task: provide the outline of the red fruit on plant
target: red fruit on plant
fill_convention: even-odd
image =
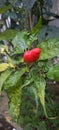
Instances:
[[[40,53],[41,52],[40,48],[34,48],[34,49],[26,51],[24,54],[23,59],[24,57],[24,62],[30,63],[33,62],[37,61],[39,59]]]

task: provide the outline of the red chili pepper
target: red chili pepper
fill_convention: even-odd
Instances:
[[[41,50],[39,49],[41,48],[33,48],[35,49],[29,50],[25,52],[23,57],[25,62],[29,63],[37,61],[40,55]]]

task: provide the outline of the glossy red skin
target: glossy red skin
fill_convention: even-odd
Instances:
[[[23,59],[24,57],[24,62],[30,63],[33,62],[37,61],[39,59],[40,53],[41,52],[40,48],[34,48],[34,49],[26,51],[24,54]]]

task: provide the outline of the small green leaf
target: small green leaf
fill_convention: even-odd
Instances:
[[[24,129],[22,130],[33,130],[32,125],[33,124],[28,123],[30,124],[25,125]]]
[[[36,84],[38,98],[39,98],[41,103],[43,107],[44,112],[47,118],[47,115],[45,105],[45,92],[46,82],[44,78],[36,76],[34,76],[34,80],[35,86]]]
[[[37,92],[36,88],[33,86],[29,87],[30,94],[31,93],[35,94],[34,95],[34,97],[36,105],[36,110],[37,110],[39,105]]]
[[[16,36],[17,32],[16,30],[10,29],[3,32],[0,32],[0,40],[8,40],[12,39]]]
[[[22,32],[19,32],[13,40],[12,43],[14,47],[14,51],[16,51],[16,53],[23,53],[24,51],[24,49],[28,48],[28,44],[27,46],[25,35],[26,37],[26,32],[20,31]]]
[[[9,46],[5,45],[0,44],[0,53],[2,54],[6,54],[5,51],[8,52],[8,47]]]
[[[35,35],[37,37],[40,32],[42,28],[42,17],[40,15],[40,17],[37,24],[34,26],[31,32],[31,36],[32,34],[35,38]]]
[[[12,87],[7,90],[7,94],[9,98],[9,111],[11,115],[12,118],[16,121],[17,121],[19,116],[20,116],[20,111],[21,101],[21,97],[22,91],[21,87],[16,85],[17,86]]]
[[[5,90],[9,89],[9,88],[14,86],[17,85],[18,82],[21,82],[19,81],[21,77],[27,70],[27,68],[23,68],[13,73],[9,78],[4,84],[4,88]]]
[[[36,130],[47,130],[46,127],[46,125],[44,121],[41,121],[39,124],[38,129]]]
[[[59,81],[59,63],[57,63],[57,64],[51,67],[48,72],[47,75],[48,78],[54,80]]]
[[[12,71],[13,70],[7,70],[3,72],[0,76],[0,94],[4,83],[10,75]]]
[[[25,50],[31,46],[33,42],[34,41],[38,38],[34,37],[34,35],[29,34],[26,32],[20,31],[22,32],[19,32],[13,40],[12,43],[14,47],[14,49],[12,53],[16,54],[17,53],[23,53],[24,51]]]
[[[5,71],[9,66],[9,64],[7,63],[0,63],[0,72]]]
[[[33,28],[29,34],[27,40],[28,46],[31,47],[31,46],[35,40],[37,40],[38,35],[40,32],[42,28],[42,17],[40,17],[37,23]]]
[[[41,49],[41,50],[40,60],[43,60],[55,57],[55,56],[59,55],[59,39],[49,39],[41,43],[39,43],[38,47],[42,48]]]
[[[30,48],[34,41],[37,40],[38,33],[39,33],[42,27],[42,19],[41,16],[38,22],[32,30],[32,31],[28,33],[29,32],[24,31],[26,32],[23,31],[19,32],[13,40],[12,43],[14,47],[14,54],[17,53],[23,53],[25,49],[26,50],[28,48]]]
[[[30,79],[26,80],[25,78],[25,81],[23,85],[22,84],[22,88],[23,88],[29,85],[33,82],[33,79]]]
[[[1,8],[0,9],[0,14],[4,13],[9,10],[7,9],[10,9],[11,5],[7,5],[9,6],[5,6]]]
[[[15,68],[15,66],[11,63],[0,63],[0,72],[4,71],[8,68],[10,67],[11,68]]]

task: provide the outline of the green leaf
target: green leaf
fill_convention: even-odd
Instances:
[[[26,87],[32,83],[33,81],[33,79],[26,79],[27,77],[25,79],[24,85],[23,83],[22,88]]]
[[[42,28],[42,18],[41,15],[37,23],[33,28],[31,32],[31,35],[33,35],[33,37],[37,37],[40,32]]]
[[[7,5],[9,6],[5,6],[1,8],[0,9],[0,14],[4,13],[9,10],[7,9],[10,9],[11,5]]]
[[[9,64],[7,63],[0,63],[0,72],[5,71],[9,66]]]
[[[45,92],[46,82],[44,78],[36,76],[33,76],[35,85],[36,85],[38,98],[39,98],[41,103],[43,107],[44,112],[47,118],[47,115],[45,105]]]
[[[9,111],[11,115],[11,118],[12,116],[14,120],[17,121],[19,116],[20,116],[20,112],[21,100],[22,88],[21,90],[20,84],[18,87],[17,85],[13,87],[8,89],[7,94],[9,98]]]
[[[59,63],[57,63],[57,64],[51,67],[48,72],[47,75],[48,78],[54,80],[59,81]]]
[[[37,23],[33,28],[30,33],[29,33],[27,37],[27,41],[28,47],[32,47],[30,46],[32,45],[34,41],[38,39],[38,35],[40,32],[42,28],[42,17],[40,17]]]
[[[16,51],[16,53],[23,53],[24,51],[24,49],[28,48],[28,47],[25,36],[26,36],[26,32],[20,31],[22,32],[19,32],[13,40],[12,43],[15,49],[14,51]]]
[[[27,70],[27,68],[23,68],[13,73],[9,78],[4,84],[4,88],[5,90],[9,89],[9,88],[14,86],[17,85],[18,82],[21,82],[19,81],[21,77]]]
[[[5,51],[8,52],[8,47],[9,46],[5,45],[0,44],[0,53],[2,54],[6,54]]]
[[[55,57],[55,56],[59,55],[59,39],[49,39],[41,43],[39,43],[38,47],[42,49],[41,50],[40,60],[43,60]]]
[[[14,47],[14,51],[13,49],[15,55],[15,53],[23,53],[25,49],[26,50],[28,48],[30,48],[34,41],[37,40],[38,33],[39,33],[42,27],[42,19],[41,16],[38,22],[32,30],[32,31],[28,33],[29,32],[25,32],[23,31],[19,32],[13,40],[12,43]]]
[[[16,30],[10,29],[3,32],[0,32],[0,40],[8,40],[12,39],[16,36],[17,32]]]
[[[14,49],[12,53],[16,54],[17,53],[23,53],[24,51],[25,50],[31,46],[34,40],[35,41],[37,38],[30,34],[30,35],[26,32],[20,31],[22,32],[19,32],[13,40],[12,43],[14,47]]]
[[[33,130],[32,124],[28,123],[30,124],[25,125],[24,129],[22,130]]]
[[[44,121],[41,121],[39,124],[38,128],[36,129],[39,130],[47,130],[46,127],[46,125]]]
[[[12,71],[13,70],[8,70],[4,71],[1,75],[0,73],[0,94],[4,83],[10,75]]]
[[[0,63],[0,72],[4,71],[8,68],[10,67],[11,68],[15,68],[15,66],[11,63]]]
[[[34,95],[34,99],[36,104],[36,110],[37,110],[39,105],[37,92],[36,89],[37,88],[33,88],[35,87],[31,85],[31,87],[29,87],[29,92]]]
[[[12,64],[16,65],[24,62],[22,57],[18,57],[18,59],[16,60],[12,59]],[[11,57],[12,57],[12,56],[11,55]]]

